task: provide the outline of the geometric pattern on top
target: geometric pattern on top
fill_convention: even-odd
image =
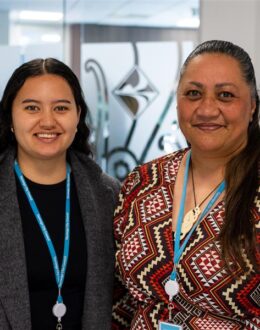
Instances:
[[[120,193],[118,205],[115,212],[114,229],[117,249],[116,272],[120,277],[123,284],[117,283],[116,302],[113,309],[113,330],[122,330],[127,329],[154,330],[158,328],[158,320],[168,320],[168,297],[164,289],[164,284],[169,278],[173,267],[172,216],[173,207],[172,200],[175,182],[181,161],[187,149],[156,159],[135,168],[125,181]],[[225,220],[224,201],[219,201],[210,211],[193,232],[177,266],[180,288],[179,292],[173,299],[174,304],[173,317],[174,322],[182,325],[184,330],[189,329],[211,330],[222,329],[234,330],[251,329],[260,329],[260,275],[247,258],[248,271],[245,275],[238,266],[234,274],[229,272],[222,259],[219,238],[219,234]],[[255,227],[257,248],[260,252],[260,188],[255,197],[252,212],[253,217],[252,222]]]

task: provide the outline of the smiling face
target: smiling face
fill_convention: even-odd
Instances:
[[[66,151],[73,141],[75,136],[80,113],[77,109],[76,103],[70,87],[66,80],[57,75],[49,74],[45,74],[39,76],[28,78],[20,89],[15,98],[12,107],[12,125],[17,142],[18,154],[18,158],[25,160],[39,159],[42,160],[49,159],[56,160],[61,159],[65,160],[66,156]]]
[[[180,127],[186,138],[195,152],[205,153],[228,158],[243,148],[247,142],[247,134],[248,126],[255,108],[255,100],[252,98],[250,88],[243,77],[239,64],[233,57],[222,54],[211,54],[207,53],[198,56],[192,59],[187,66],[181,78],[177,94],[177,108]]]

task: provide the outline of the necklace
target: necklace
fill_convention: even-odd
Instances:
[[[194,202],[195,206],[189,211],[184,216],[181,228],[181,239],[183,239],[190,230],[195,222],[196,222],[198,218],[202,211],[201,210],[201,205],[216,191],[220,184],[220,183],[211,191],[207,194],[205,198],[198,204],[197,205],[196,196],[193,169],[192,165],[192,161],[190,161],[191,176],[192,180],[192,185]]]

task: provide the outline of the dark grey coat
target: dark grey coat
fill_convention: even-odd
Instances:
[[[114,264],[114,249],[112,223],[113,213],[119,188],[119,183],[102,172],[94,162],[83,154],[70,151],[69,156],[77,190],[83,222],[85,227],[87,247],[87,269],[84,310],[83,317],[83,329],[90,330],[94,329],[107,330],[111,328],[111,313]],[[0,330],[31,330],[30,315],[30,307],[24,245],[21,221],[16,191],[16,186],[13,168],[14,154],[13,150],[9,150],[0,156]]]

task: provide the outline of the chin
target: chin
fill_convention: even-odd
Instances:
[[[223,150],[223,146],[218,145],[210,143],[205,143],[201,144],[191,144],[191,148],[194,150],[196,150],[205,153],[218,153],[222,151]]]
[[[37,156],[38,159],[47,160],[54,160],[59,158],[63,156],[61,155],[64,155],[64,152],[40,152],[42,153],[38,153]]]

